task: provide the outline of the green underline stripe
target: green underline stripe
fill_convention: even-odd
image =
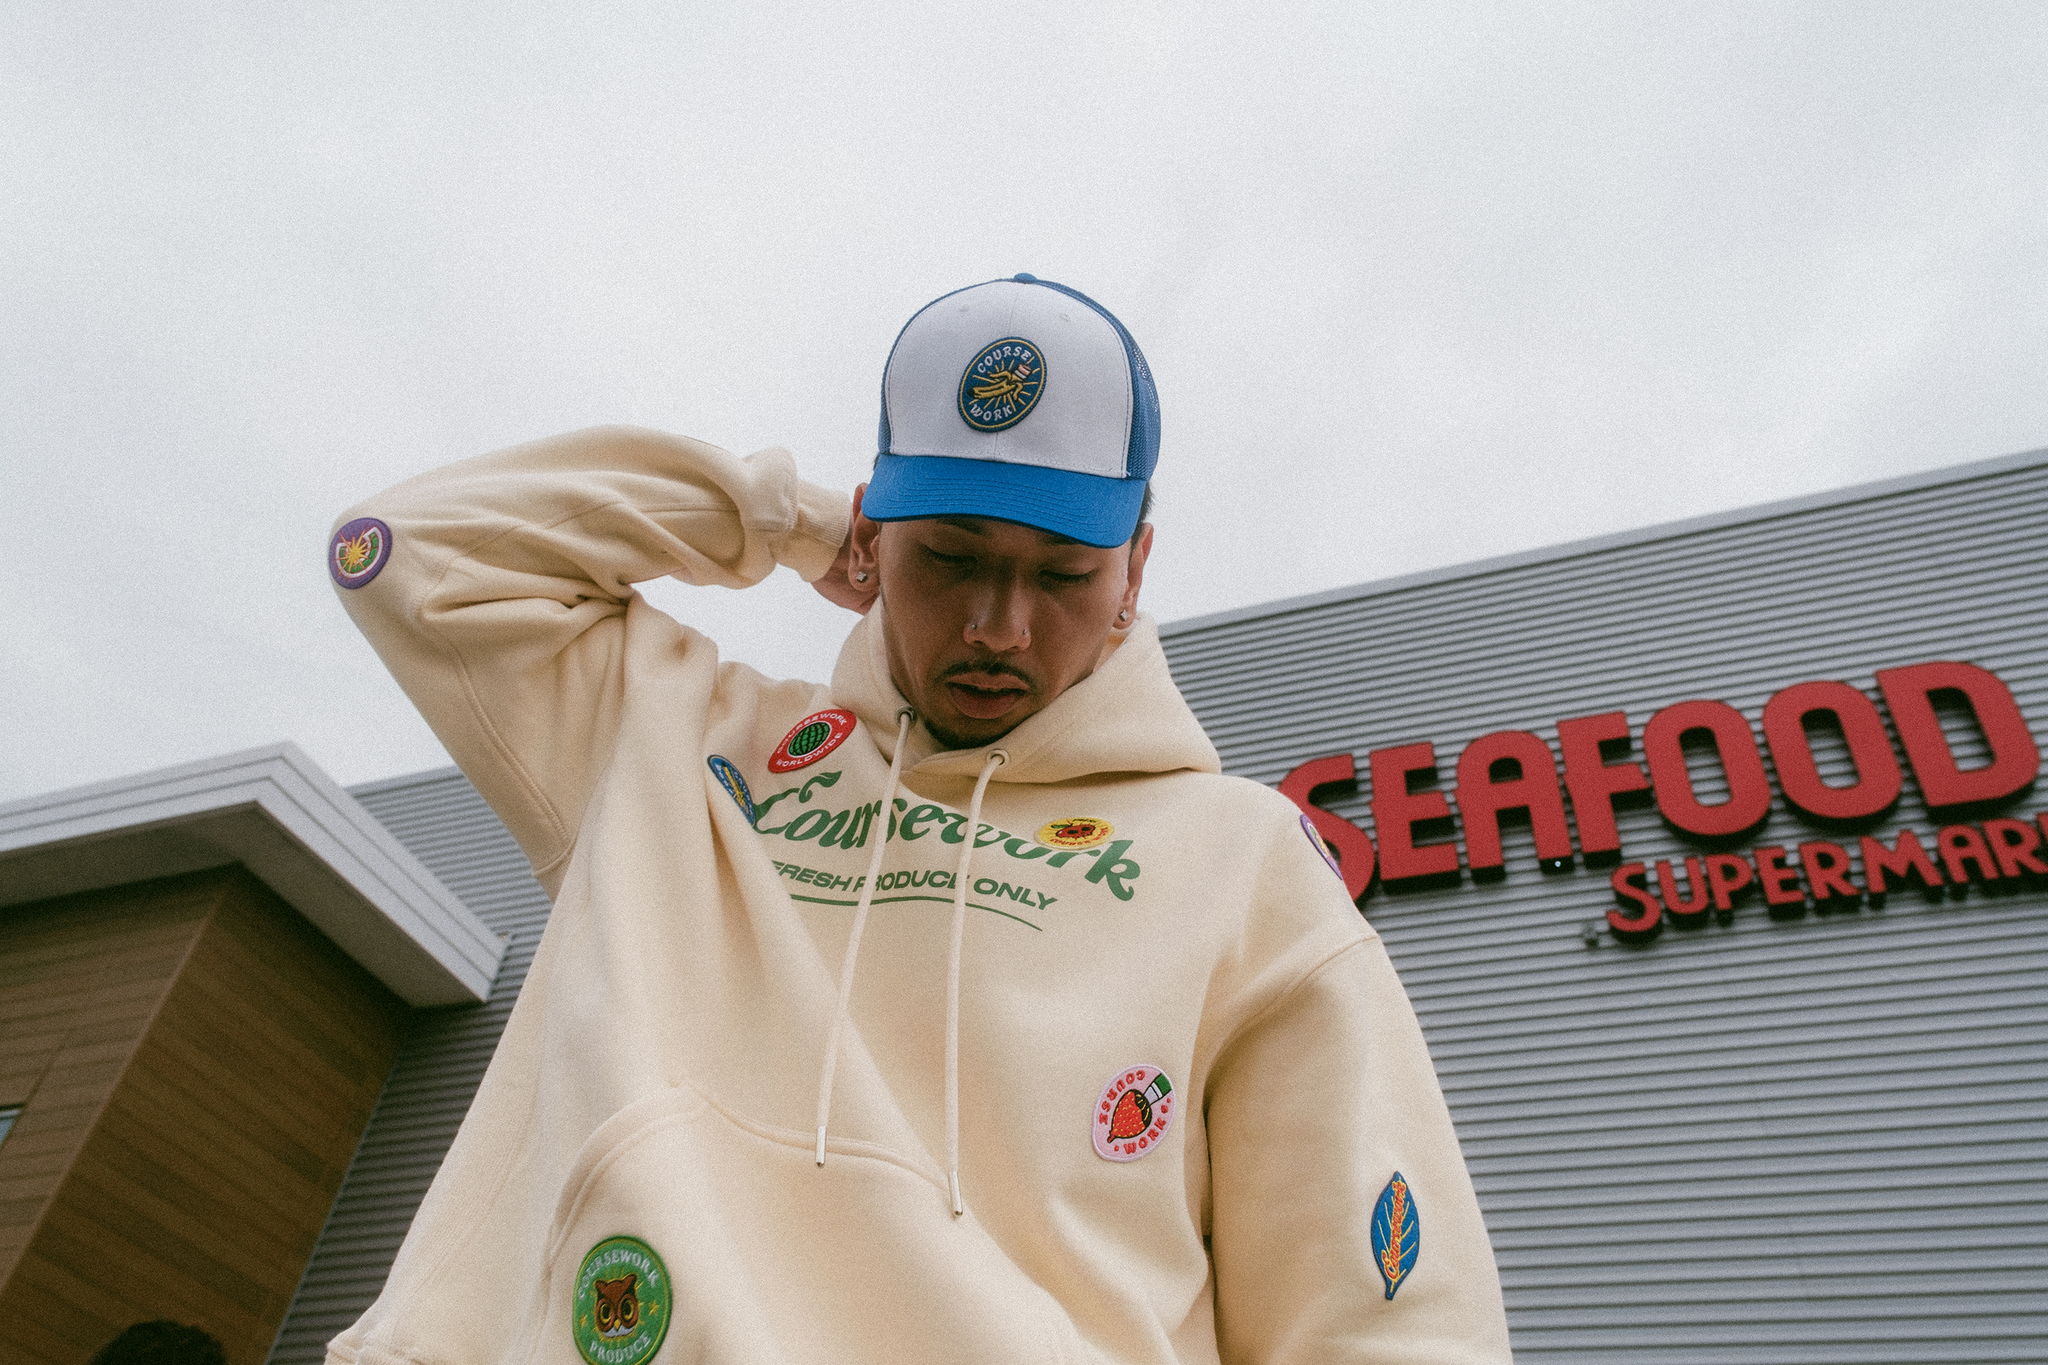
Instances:
[[[951,898],[923,895],[890,896],[871,899],[871,905],[911,901],[927,901],[949,905],[953,903]],[[1042,932],[1041,926],[999,908],[968,901],[970,907],[1003,916]],[[853,907],[859,903],[854,900],[841,900],[793,894],[789,897],[793,900],[821,904]]]

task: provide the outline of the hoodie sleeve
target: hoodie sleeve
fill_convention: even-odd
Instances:
[[[1324,949],[1292,985],[1230,1036],[1209,1078],[1206,1101],[1211,1179],[1211,1248],[1216,1278],[1218,1340],[1224,1362],[1404,1365],[1504,1365],[1512,1359],[1495,1261],[1458,1141],[1415,1015],[1377,935],[1356,933],[1355,913],[1336,890],[1334,915],[1351,921],[1347,945]]]
[[[623,705],[626,621],[634,583],[666,575],[695,585],[749,586],[784,564],[810,582],[828,570],[847,534],[848,499],[799,480],[790,454],[773,448],[742,460],[708,444],[645,430],[613,427],[587,430],[471,459],[401,483],[344,514],[328,550],[345,607],[434,731],[506,822],[550,892],[573,845],[586,803],[610,759]],[[711,651],[704,637],[685,631],[683,649]]]

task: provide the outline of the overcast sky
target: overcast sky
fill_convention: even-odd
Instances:
[[[744,451],[783,443],[814,481],[851,487],[872,457],[880,365],[901,322],[941,291],[1025,270],[1090,292],[1129,324],[1159,376],[1164,437],[1148,607],[1165,621],[2048,444],[2048,7],[2015,5],[775,4],[9,4],[0,25],[0,689],[0,800],[291,738],[346,783],[448,761],[334,602],[321,557],[335,511],[434,464],[598,421],[650,424]],[[748,595],[659,584],[652,595],[770,673],[825,676],[849,620],[784,572]]]

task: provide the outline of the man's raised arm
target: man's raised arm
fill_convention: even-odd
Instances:
[[[666,575],[697,585],[749,586],[784,564],[810,582],[830,569],[847,534],[847,498],[800,481],[789,453],[772,448],[742,460],[705,443],[640,429],[606,426],[540,441],[458,463],[397,485],[345,513],[329,543],[329,569],[353,618],[454,758],[490,799],[551,891],[618,730],[628,651],[630,585]],[[715,678],[716,650],[694,631],[679,630],[657,643],[701,670],[707,697]]]

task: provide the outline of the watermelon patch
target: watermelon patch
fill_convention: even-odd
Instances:
[[[771,772],[782,774],[794,771],[822,759],[838,747],[853,731],[857,719],[849,712],[834,707],[805,716],[790,730],[768,759],[767,766]]]

